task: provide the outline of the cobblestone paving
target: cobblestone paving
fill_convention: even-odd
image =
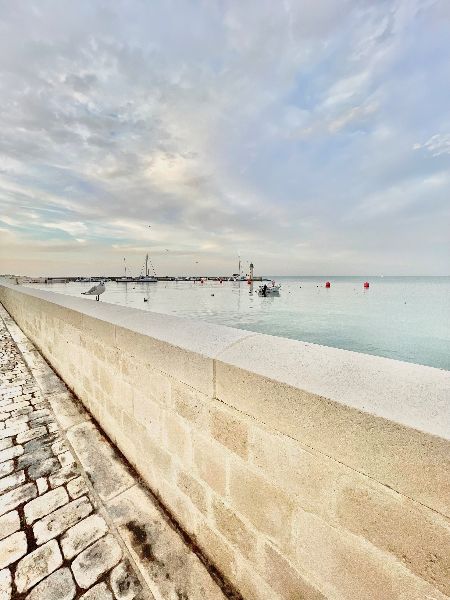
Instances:
[[[0,316],[0,600],[71,600],[75,598],[86,600],[142,600],[149,597],[136,576],[122,546],[99,510],[82,473],[66,441],[65,435],[59,428],[49,403],[42,394],[3,321]]]

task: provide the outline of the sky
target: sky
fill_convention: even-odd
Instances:
[[[125,258],[129,274],[138,275],[148,251],[158,275],[193,274],[230,274],[236,271],[239,253],[245,269],[252,260],[257,274],[302,275],[450,275],[450,2],[446,0],[158,0],[76,0],[0,0],[0,273],[36,275],[123,275]]]

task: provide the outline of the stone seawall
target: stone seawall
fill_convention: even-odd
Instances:
[[[210,559],[248,600],[340,599],[439,600],[450,597],[450,372],[163,315],[1,283],[0,300],[12,317],[82,402],[182,527],[192,537]]]

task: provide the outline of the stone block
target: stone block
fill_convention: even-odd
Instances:
[[[36,486],[32,483],[27,483],[20,487],[3,494],[0,498],[0,516],[16,508],[37,496],[37,491]]]
[[[186,423],[179,417],[170,413],[166,413],[164,421],[165,441],[168,452],[176,457],[181,464],[186,468],[190,468],[192,460],[192,443],[189,429]]]
[[[258,531],[269,536],[273,539],[285,543],[290,539],[290,527],[295,503],[284,492],[244,466],[237,463],[231,463],[230,478],[230,501],[231,507],[248,519]]]
[[[209,412],[209,431],[213,438],[214,438],[233,452],[246,459],[248,455],[249,436],[248,427],[240,414],[219,402],[215,401],[210,405]]]
[[[257,560],[256,554],[257,550],[257,536],[245,522],[233,511],[218,498],[214,498],[213,505],[213,513],[215,526],[220,533],[227,539],[229,543],[237,548],[241,554],[251,561],[256,562]]]
[[[198,434],[193,436],[194,463],[197,474],[211,488],[221,496],[225,496],[227,485],[227,465],[229,461],[229,453],[219,444],[204,436]]]
[[[197,528],[195,537],[198,544],[202,549],[206,555],[219,570],[229,579],[233,580],[235,576],[237,568],[236,561],[236,557],[233,549],[222,536],[215,531],[207,522],[201,521]]]
[[[23,470],[21,471],[17,471],[11,474],[0,479],[0,494],[10,490],[19,486],[25,482],[25,475]]]
[[[42,581],[27,595],[26,600],[73,600],[76,595],[76,587],[71,573],[69,569],[64,567],[56,571]]]
[[[337,517],[341,526],[367,540],[375,546],[393,555],[411,571],[437,588],[443,593],[450,596],[450,526],[448,520],[435,512],[365,478],[354,474],[340,479],[335,501]]]
[[[15,562],[26,554],[28,545],[25,533],[22,531],[18,531],[0,541],[0,570]]]
[[[88,494],[88,489],[84,479],[82,476],[81,476],[68,482],[66,486],[69,494],[72,499],[77,498],[84,494]]]
[[[184,471],[179,471],[177,479],[177,484],[180,491],[187,496],[200,512],[206,515],[207,513],[207,494],[205,488],[194,478],[188,473]]]
[[[94,514],[81,521],[66,531],[60,541],[61,547],[65,558],[70,559],[78,554],[94,542],[101,538],[108,530],[108,526],[102,517],[98,514]]]
[[[108,535],[96,542],[76,557],[72,564],[72,571],[79,586],[84,589],[91,587],[103,575],[112,568],[118,564],[122,557],[122,551],[118,543],[113,536]]]
[[[138,597],[142,591],[142,588],[137,578],[134,574],[128,563],[122,560],[111,572],[110,577],[110,584],[115,596],[116,600],[132,600]]]
[[[0,463],[0,477],[4,477],[4,476],[8,475],[14,471],[14,462],[12,459],[7,461]]]
[[[265,558],[263,574],[270,585],[283,599],[290,600],[293,598],[304,598],[308,600],[325,600],[328,598],[317,589],[289,563],[289,561],[284,557],[274,548],[268,543],[265,548]]]
[[[112,594],[109,590],[104,582],[100,582],[102,583],[97,584],[80,597],[80,600],[114,600]]]
[[[79,475],[79,470],[76,464],[73,464],[68,466],[59,468],[55,471],[49,476],[49,484],[51,488],[56,488],[67,483]],[[59,460],[57,465],[60,466]]]
[[[47,516],[36,522],[33,527],[34,536],[38,545],[45,543],[47,541],[56,537],[89,515],[93,509],[92,505],[86,497],[81,497],[63,506]]]
[[[190,423],[194,428],[205,431],[208,424],[208,414],[207,409],[210,401],[210,397],[188,386],[177,381],[172,382],[172,405],[177,414]]]
[[[133,408],[134,418],[136,422],[144,426],[147,431],[149,436],[156,440],[161,439],[161,432],[162,410],[160,404],[151,397],[142,392],[134,390],[133,395]]]
[[[37,520],[47,515],[68,502],[69,498],[67,492],[62,486],[43,494],[27,503],[24,507],[24,513],[27,524],[32,524]]]
[[[19,515],[17,511],[12,511],[1,516],[0,517],[0,540],[5,538],[14,533],[20,529],[20,522]]]
[[[417,577],[400,562],[393,557],[368,544],[366,540],[349,533],[342,529],[330,526],[317,516],[299,510],[294,520],[293,533],[293,541],[291,550],[287,549],[289,561],[315,586],[320,584],[320,588],[325,597],[337,597],[349,600],[360,600],[365,597],[374,600],[423,600],[428,597],[437,600],[445,600],[446,596],[435,587]]]
[[[56,540],[51,540],[29,554],[20,561],[16,568],[14,581],[18,592],[23,593],[27,591],[62,565],[63,559]]]
[[[0,571],[0,598],[3,600],[10,600],[12,593],[12,580],[11,573],[9,569],[4,569]]]
[[[1,463],[19,456],[23,454],[24,451],[23,446],[19,445],[15,445],[17,446],[11,446],[0,451],[0,463]]]
[[[45,435],[47,434],[47,429],[44,425],[39,427],[35,427],[17,435],[16,440],[17,444],[22,444]]]

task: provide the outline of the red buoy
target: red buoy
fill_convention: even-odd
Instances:
[[[365,281],[367,282],[364,282],[364,288],[367,289],[369,288],[369,282]]]
[[[326,289],[327,288],[330,288],[331,286],[331,284],[328,280],[325,284]]]

